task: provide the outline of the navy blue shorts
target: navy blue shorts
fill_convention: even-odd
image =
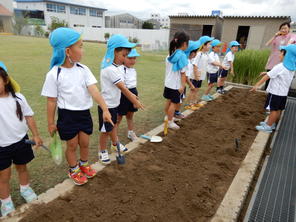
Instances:
[[[98,108],[99,124],[99,131],[102,132],[111,132],[113,130],[114,126],[112,126],[112,124],[108,122],[104,122],[103,117],[103,110],[102,110],[99,105]],[[114,124],[118,123],[117,122],[118,108],[118,107],[116,108],[110,108],[108,109],[111,115],[111,118]]]
[[[13,144],[6,147],[0,147],[0,171],[4,170],[8,168],[12,165],[12,163],[16,165],[24,165],[28,163],[34,159],[34,154],[31,145],[25,143],[25,140],[29,138],[27,134],[23,139],[18,142]]]
[[[172,103],[178,104],[182,102],[182,94],[177,90],[165,87],[164,90],[163,97],[167,99],[171,100]]]
[[[191,83],[193,84],[195,88],[201,88],[202,84],[202,80],[200,80],[190,79]]]
[[[134,107],[134,106],[132,102],[130,102],[130,100],[123,94],[121,94],[121,98],[119,107],[118,108],[118,114],[122,116],[127,114],[129,112],[136,112],[139,110],[135,108]],[[131,88],[133,89],[129,89],[129,91],[136,95],[137,96],[138,96],[138,92],[136,88]]]
[[[208,82],[209,84],[213,83],[217,83],[218,79],[218,72],[214,73],[208,73]]]
[[[272,111],[284,110],[286,105],[287,97],[288,96],[280,96],[269,93],[268,93],[266,101],[264,108],[269,110]]]
[[[75,111],[64,109],[60,109],[59,107],[58,111],[58,115],[57,126],[60,138],[63,140],[67,141],[72,139],[81,131],[89,135],[91,135],[93,131],[93,123],[91,115],[89,110]]]
[[[220,69],[219,72],[219,77],[222,78],[226,78],[228,74],[228,72],[229,70]]]

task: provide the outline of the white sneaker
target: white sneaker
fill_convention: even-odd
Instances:
[[[21,189],[21,193],[20,191],[22,197],[26,200],[27,203],[29,203],[37,199],[37,195],[36,194],[31,187],[27,187],[26,189],[22,190]]]
[[[15,209],[14,205],[12,201],[7,202],[9,203],[1,203],[1,213],[2,217],[6,216],[11,213],[15,211]]]
[[[120,151],[123,152],[127,152],[128,151],[127,147],[126,147],[122,144],[120,142]],[[117,152],[117,146],[112,144],[111,142],[111,150],[114,150],[112,151]]]
[[[169,121],[168,126],[168,128],[176,130],[180,129],[180,127],[173,121]]]
[[[111,162],[110,158],[109,157],[108,151],[106,150],[102,151],[100,151],[99,154],[99,161],[104,165],[110,164]]]
[[[132,141],[134,141],[138,139],[138,138],[134,131],[129,131],[127,137]]]

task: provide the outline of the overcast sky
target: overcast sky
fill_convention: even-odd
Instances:
[[[140,18],[149,18],[151,13],[159,13],[164,16],[173,15],[180,13],[186,13],[196,15],[210,15],[212,10],[222,10],[223,15],[242,15],[246,16],[253,15],[276,16],[280,15],[287,16],[291,16],[293,21],[296,21],[296,0],[222,0],[208,0],[204,1],[198,0],[120,0],[122,1],[112,0],[105,1],[99,0],[104,8],[108,9],[108,12],[113,13],[128,12]]]

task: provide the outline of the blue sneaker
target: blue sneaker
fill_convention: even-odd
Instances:
[[[1,213],[2,217],[6,216],[14,211],[15,211],[15,209],[14,205],[12,201],[9,202],[4,204],[5,203],[1,203]]]
[[[209,102],[207,101],[212,101],[212,99],[207,95],[203,95],[201,99],[204,101]]]
[[[273,131],[274,130],[276,129],[276,124],[275,123],[273,124],[272,125],[271,127]],[[265,122],[260,122],[260,126],[268,124]]]
[[[27,203],[29,203],[37,199],[37,195],[36,194],[31,187],[27,187],[25,190],[21,191],[21,196],[25,199]]]
[[[257,127],[255,128],[259,131],[267,132],[268,133],[272,133],[272,128],[266,124],[262,125],[255,126]]]
[[[213,100],[215,99],[212,95],[208,94],[208,97]]]

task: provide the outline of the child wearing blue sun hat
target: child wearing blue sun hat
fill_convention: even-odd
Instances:
[[[259,86],[269,79],[271,80],[266,90],[268,93],[265,105],[265,108],[270,110],[270,114],[267,122],[261,122],[256,128],[257,130],[266,132],[271,133],[275,129],[275,125],[281,115],[281,111],[285,109],[285,107],[290,86],[296,71],[296,47],[295,43],[290,45],[281,47],[280,50],[281,51],[280,58],[282,62],[277,65],[270,71],[261,73],[264,77],[259,81],[255,85],[250,91],[255,91]]]
[[[131,50],[136,47],[136,43],[130,43],[127,38],[120,34],[112,35],[108,41],[107,46],[107,50],[102,62],[101,67],[101,73],[100,77],[101,91],[102,95],[106,102],[108,109],[111,114],[114,125],[104,121],[102,117],[102,110],[100,107],[98,108],[99,118],[99,129],[101,133],[99,134],[100,147],[99,154],[98,152],[100,162],[105,165],[111,163],[107,149],[107,142],[109,136],[111,139],[111,150],[116,151],[117,149],[117,144],[122,152],[127,152],[128,150],[124,145],[119,142],[117,134],[118,109],[120,104],[121,94],[123,94],[133,105],[137,109],[144,108],[137,96],[130,91],[126,86],[124,82],[124,74],[121,67]]]

